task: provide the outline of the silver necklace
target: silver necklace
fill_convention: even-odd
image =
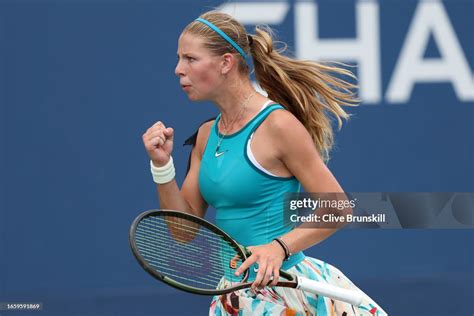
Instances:
[[[221,116],[221,121],[224,128],[224,132],[222,136],[219,136],[219,132],[218,135],[218,141],[215,152],[215,157],[217,158],[221,156],[227,152],[227,150],[226,150],[219,152],[220,146],[224,138],[227,134],[230,129],[237,120],[241,118],[251,98],[255,95],[256,91],[254,91],[254,92],[250,94],[242,104],[242,108],[239,114],[235,116],[228,128]]]

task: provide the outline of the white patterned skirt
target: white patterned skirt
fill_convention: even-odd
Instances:
[[[339,270],[326,262],[307,256],[304,260],[287,270],[287,272],[314,280],[324,282],[344,288],[358,291],[363,294],[364,300],[359,307],[346,303],[296,289],[280,287],[266,287],[261,290],[246,289],[219,296],[214,296],[210,308],[209,315],[226,315],[239,316],[274,315],[278,316],[289,315],[346,316],[383,316],[388,314],[382,308],[356,286]],[[235,284],[230,281],[223,279],[220,285],[225,288]]]

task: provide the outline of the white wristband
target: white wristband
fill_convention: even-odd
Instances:
[[[161,167],[155,167],[153,163],[150,159],[150,167],[154,182],[158,184],[162,184],[167,183],[171,181],[175,178],[175,170],[173,160],[173,159],[170,155],[170,158],[167,164]]]

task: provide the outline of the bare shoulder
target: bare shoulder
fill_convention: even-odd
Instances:
[[[277,155],[282,158],[290,156],[299,155],[312,153],[311,155],[316,154],[314,144],[311,136],[304,125],[288,110],[275,110],[266,118],[266,130],[272,139],[277,151]]]
[[[204,136],[207,141],[207,139],[210,133],[210,131],[215,121],[216,120],[212,120],[202,124],[199,128],[198,133],[198,141],[200,137],[202,139]]]
[[[307,130],[301,122],[288,110],[281,109],[279,110],[275,110],[269,114],[265,121],[268,128],[270,132],[276,136],[281,136],[281,134],[289,135],[308,134]]]
[[[211,129],[215,121],[216,120],[212,120],[207,122],[206,122],[201,125],[198,130],[198,133],[196,141],[196,146],[201,157],[203,153],[210,134]]]

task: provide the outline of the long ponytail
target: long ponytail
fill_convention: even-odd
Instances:
[[[259,85],[268,93],[268,97],[284,106],[303,124],[310,134],[316,146],[325,161],[329,160],[329,154],[334,142],[333,132],[329,115],[334,116],[338,123],[338,128],[341,128],[343,119],[347,120],[349,116],[341,106],[356,106],[358,102],[353,91],[357,86],[336,76],[341,75],[356,78],[351,72],[341,67],[310,61],[293,59],[282,54],[286,47],[275,51],[271,29],[267,28],[257,27],[256,34],[252,36],[252,44],[250,48],[254,62],[255,76]]]

